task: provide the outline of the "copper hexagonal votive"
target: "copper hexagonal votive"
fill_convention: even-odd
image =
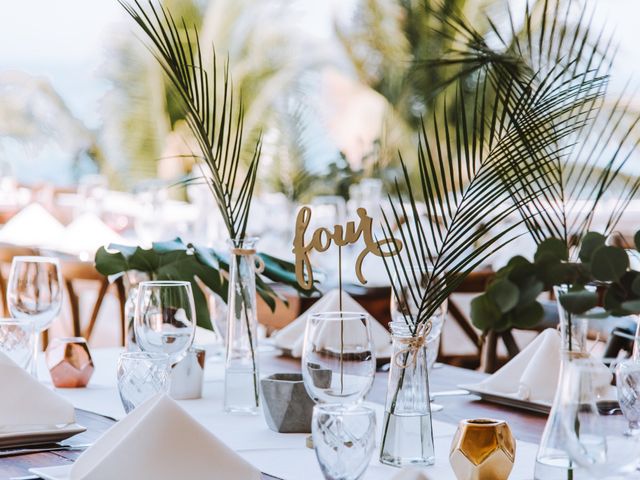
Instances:
[[[516,444],[509,427],[505,421],[489,419],[461,420],[452,442],[449,457],[452,468],[458,480],[507,480],[514,465]]]
[[[71,337],[67,338],[56,338],[51,342],[46,350],[46,360],[54,386],[60,388],[73,388],[86,387],[94,371],[94,365],[85,339],[81,337]]]

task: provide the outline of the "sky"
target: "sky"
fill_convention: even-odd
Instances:
[[[0,17],[0,70],[18,70],[49,79],[75,115],[91,128],[96,129],[101,125],[100,101],[110,86],[99,75],[108,48],[109,36],[117,29],[129,29],[134,31],[134,26],[116,0],[4,0]],[[628,77],[633,74],[640,79],[640,54],[637,47],[640,42],[640,29],[637,22],[640,17],[640,0],[583,0],[597,6],[595,22],[605,22],[613,28],[621,46],[619,57],[619,72],[616,72],[615,88],[621,88]],[[303,21],[308,22],[310,32],[320,37],[331,35],[331,9],[326,2],[315,0],[298,0],[298,4],[308,2],[309,10]],[[333,4],[345,15],[353,2],[334,0]],[[64,168],[52,168],[48,174],[55,175],[64,172]],[[511,0],[515,5],[527,0]]]

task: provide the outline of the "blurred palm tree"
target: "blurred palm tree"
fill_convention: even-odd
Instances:
[[[529,225],[534,241],[539,242],[550,236],[561,237],[570,245],[581,237],[590,227],[595,206],[609,194],[613,203],[605,228],[605,233],[611,233],[630,200],[637,194],[640,184],[637,174],[637,150],[640,143],[640,115],[627,92],[608,93],[606,80],[611,73],[616,51],[613,31],[594,21],[594,8],[572,0],[531,0],[524,2],[521,11],[513,11],[508,1],[485,2],[481,0],[361,0],[354,29],[347,30],[337,26],[338,34],[359,78],[386,98],[388,105],[386,154],[393,158],[398,150],[403,151],[410,166],[415,164],[413,149],[406,146],[415,144],[422,118],[438,117],[436,121],[454,125],[475,112],[473,107],[474,95],[464,95],[486,78],[490,95],[503,95],[514,88],[524,97],[534,88],[557,89],[578,92],[586,101],[568,107],[563,120],[544,128],[556,128],[566,121],[583,123],[563,140],[564,150],[556,159],[547,175],[541,178],[549,190],[535,206],[542,214]],[[433,142],[449,145],[450,138],[433,138],[436,128],[425,131]],[[451,108],[458,104],[456,88],[469,105],[464,109]],[[585,198],[592,202],[592,209],[583,209]],[[444,102],[449,108],[437,108]]]
[[[158,162],[164,155],[170,133],[175,129],[182,131],[181,124],[182,116],[177,98],[172,92],[172,87],[165,77],[159,64],[139,38],[127,31],[116,33],[112,38],[112,42],[103,69],[103,75],[113,87],[104,100],[103,132],[115,170],[111,178],[112,183],[129,189],[140,180],[158,177]],[[195,1],[187,0],[164,0],[164,4],[179,18],[185,18],[185,24],[200,27],[202,22],[202,11]]]
[[[445,0],[438,2],[419,0],[362,0],[359,4],[353,25],[346,27],[336,23],[336,32],[359,80],[382,95],[388,101],[388,110],[384,120],[380,155],[390,163],[394,165],[398,150],[411,158],[422,118],[443,98],[451,79],[463,73],[466,67],[462,65],[426,68],[422,60],[442,57],[451,50],[456,41],[457,34],[454,28],[441,21],[453,12],[465,12],[474,26],[482,31],[487,28],[486,17],[480,14],[487,0]],[[451,120],[455,121],[455,110],[451,110]]]
[[[271,187],[295,197],[300,188],[296,184],[302,175],[311,176],[308,163],[313,149],[300,134],[311,113],[309,105],[302,109],[290,105],[299,105],[307,94],[306,73],[319,67],[325,60],[324,53],[307,41],[296,21],[296,2],[281,0],[213,0],[204,5],[193,0],[163,0],[163,4],[171,13],[181,31],[185,31],[195,43],[197,30],[205,63],[209,65],[215,60],[220,72],[229,67],[236,101],[242,101],[244,112],[245,144],[253,146],[258,135],[263,132],[265,140],[261,175]],[[107,134],[122,146],[121,172],[130,181],[157,176],[157,160],[174,165],[165,169],[165,176],[188,173],[194,163],[190,156],[199,154],[190,133],[184,126],[181,110],[160,68],[139,40],[129,35],[114,46],[112,59],[105,74],[115,87],[107,103]],[[220,56],[214,59],[213,46]]]

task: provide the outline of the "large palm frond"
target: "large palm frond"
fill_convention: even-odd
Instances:
[[[581,78],[565,83],[563,88],[547,88],[557,75],[551,72],[541,78],[534,74],[523,91],[512,87],[517,82],[504,80],[496,85],[490,79],[478,80],[470,104],[463,88],[459,86],[453,109],[460,119],[455,123],[447,122],[448,105],[443,106],[443,123],[434,112],[432,121],[423,124],[418,152],[420,183],[418,187],[413,186],[408,171],[404,166],[404,182],[409,193],[402,195],[399,181],[396,185],[397,201],[390,197],[392,214],[384,216],[384,229],[387,236],[401,240],[405,246],[402,258],[392,257],[384,258],[388,274],[405,280],[414,303],[421,306],[416,319],[407,316],[406,320],[415,334],[420,323],[425,323],[466,276],[496,251],[521,233],[520,226],[524,224],[529,227],[537,214],[536,210],[526,211],[532,204],[543,201],[551,189],[544,179],[555,172],[557,158],[564,154],[563,139],[582,127],[589,115],[582,112],[592,104],[606,79],[598,78],[585,79]],[[505,220],[517,210],[523,211],[522,220],[508,225]],[[420,216],[416,192],[424,196],[426,215]],[[408,226],[395,233],[393,226],[401,223],[401,219],[410,219]],[[425,294],[420,294],[418,276],[426,279]]]
[[[524,94],[528,90],[532,71],[538,72],[536,84],[553,72],[553,80],[548,82],[547,89],[574,88],[585,91],[595,86],[592,80],[609,75],[616,51],[611,34],[603,27],[594,27],[593,10],[586,9],[571,0],[540,0],[531,8],[527,5],[520,21],[508,9],[508,19],[502,23],[489,20],[492,42],[473,28],[463,15],[455,12],[440,20],[449,27],[444,33],[454,31],[456,43],[449,53],[441,58],[426,60],[428,68],[443,68],[453,64],[463,64],[469,67],[465,73],[482,72],[495,83],[504,82],[505,78],[511,79],[513,88]],[[590,227],[594,212],[607,192],[611,195],[615,185],[615,203],[609,210],[604,234],[611,233],[631,200],[640,188],[640,178],[625,176],[625,170],[635,153],[640,142],[640,115],[630,110],[624,94],[609,99],[606,94],[606,83],[601,83],[602,95],[591,95],[592,101],[579,103],[564,113],[568,119],[585,115],[591,117],[578,128],[573,129],[562,141],[567,148],[556,159],[556,168],[540,180],[549,187],[544,199],[536,205],[523,205],[525,215],[535,209],[540,214],[528,220],[529,231],[537,244],[552,236],[561,238],[569,245],[579,241]],[[460,80],[460,74],[448,81]]]
[[[150,49],[161,65],[181,103],[187,123],[199,147],[204,173],[221,213],[230,238],[242,238],[245,234],[261,149],[261,137],[254,144],[246,172],[241,172],[241,160],[243,149],[243,108],[235,93],[230,79],[228,61],[220,73],[214,50],[209,69],[202,55],[197,28],[193,27],[192,34],[183,21],[179,27],[170,12],[162,6],[156,6],[150,1],[147,8],[143,8],[137,0],[130,4],[124,0],[119,0],[129,15],[136,21],[150,41]]]

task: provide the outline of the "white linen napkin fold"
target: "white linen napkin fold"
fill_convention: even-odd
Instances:
[[[75,423],[75,411],[73,405],[55,392],[39,382],[2,352],[0,352],[0,378],[4,384],[0,398],[0,430],[5,431],[33,429],[43,427],[50,428],[60,425],[66,425]]]
[[[560,349],[561,345],[560,333],[555,329],[549,328],[540,333],[532,342],[510,361],[492,375],[476,385],[483,390],[502,394],[523,400],[541,403],[552,404],[558,381],[561,359]],[[597,383],[601,386],[607,386],[611,379],[611,373],[602,363],[602,374],[598,376]]]
[[[274,334],[273,337],[276,346],[290,351],[292,356],[296,358],[301,357],[307,320],[308,316],[315,313],[340,311],[339,300],[340,290],[334,289],[327,293],[294,321]],[[391,336],[388,330],[374,318],[370,315],[370,326],[371,334],[375,349],[375,354],[378,356],[386,355],[390,353]],[[342,311],[368,313],[362,306],[343,290]]]
[[[0,230],[0,243],[5,243],[24,246],[34,246],[50,248],[54,248],[60,241],[65,233],[65,227],[41,205],[37,203],[32,203],[24,208],[9,220]]]
[[[163,394],[149,399],[110,429],[91,447],[81,455],[71,469],[70,480],[150,479],[169,480],[184,478],[219,480],[260,480],[261,473],[222,442],[181,408],[174,400]]]
[[[107,225],[96,215],[92,213],[84,213],[72,221],[66,228],[61,242],[57,249],[64,252],[75,254],[87,253],[93,256],[100,247],[113,243],[118,244],[126,244],[127,242]]]

